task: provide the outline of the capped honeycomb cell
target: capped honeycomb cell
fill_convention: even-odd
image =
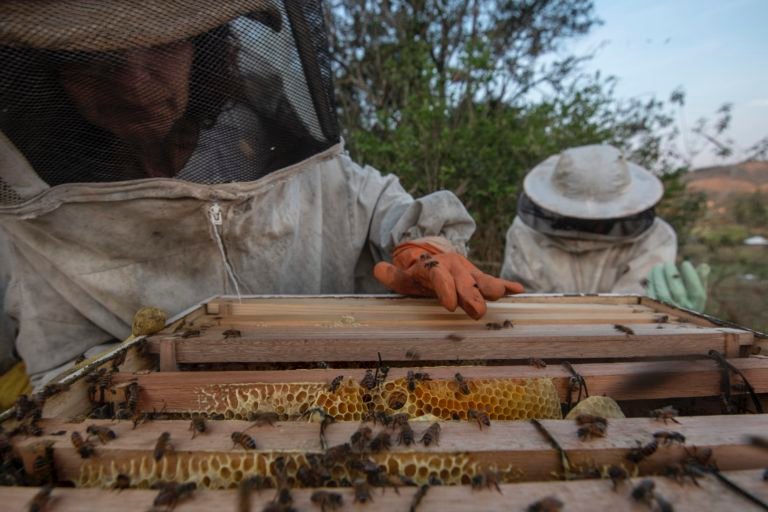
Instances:
[[[591,396],[579,402],[567,415],[565,419],[574,419],[581,414],[588,414],[600,416],[608,419],[625,418],[624,414],[616,401],[606,396]]]

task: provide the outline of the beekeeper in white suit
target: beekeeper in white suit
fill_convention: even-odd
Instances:
[[[460,201],[450,192],[438,192],[416,200],[404,191],[396,178],[353,163],[343,150],[336,121],[322,11],[318,2],[249,0],[140,2],[68,0],[40,3],[14,0],[0,3],[0,62],[4,68],[0,89],[0,233],[10,246],[11,257],[2,263],[10,276],[4,306],[17,327],[15,346],[38,385],[85,350],[129,335],[132,317],[140,307],[152,304],[174,314],[214,294],[303,294],[352,293],[388,289],[404,293],[435,296],[449,309],[460,307],[476,319],[485,313],[485,303],[522,288],[479,272],[463,255],[475,225]]]
[[[626,160],[619,150],[607,145],[593,145],[568,149],[545,160],[527,174],[518,203],[518,214],[507,233],[502,278],[519,281],[528,291],[560,293],[631,293],[644,294],[691,309],[703,310],[706,300],[706,277],[709,271],[705,264],[696,269],[687,261],[676,267],[677,237],[671,226],[655,214],[654,207],[663,196],[663,186],[660,180],[644,168]]]

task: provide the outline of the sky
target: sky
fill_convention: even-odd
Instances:
[[[604,22],[587,35],[568,44],[564,50],[578,55],[595,51],[595,56],[585,68],[618,77],[619,81],[616,91],[618,98],[653,97],[667,100],[674,89],[681,87],[686,91],[686,103],[677,121],[679,127],[691,127],[699,117],[714,118],[716,110],[725,102],[733,103],[733,117],[728,136],[734,140],[737,152],[725,161],[706,150],[692,160],[695,167],[743,161],[746,148],[768,135],[768,0],[595,0],[596,14]],[[696,140],[689,135],[687,147],[697,149]],[[680,149],[686,151],[686,145],[680,140]]]

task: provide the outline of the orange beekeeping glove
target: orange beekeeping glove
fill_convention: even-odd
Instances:
[[[429,237],[406,242],[397,246],[393,253],[393,264],[381,262],[374,267],[374,277],[390,289],[401,294],[423,296],[436,296],[441,304],[450,311],[454,311],[458,304],[471,318],[480,319],[486,312],[487,308],[485,300],[496,300],[508,294],[523,293],[523,287],[518,283],[496,278],[481,271],[462,255],[458,253],[448,241],[438,237]]]

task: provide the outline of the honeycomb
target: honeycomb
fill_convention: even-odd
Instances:
[[[428,415],[444,420],[466,419],[469,408],[486,411],[491,420],[550,419],[562,419],[558,393],[551,379],[467,379],[470,393],[465,395],[453,381],[441,380],[418,382],[410,392],[406,378],[390,380],[371,390],[364,389],[355,379],[346,378],[334,393],[325,384],[315,383],[266,384],[256,383],[206,385],[193,389],[198,405],[196,409],[188,411],[193,414],[220,415],[228,419],[245,419],[252,411],[277,412],[282,420],[296,419],[311,408],[320,407],[339,421],[361,421],[369,408],[368,403],[372,403],[375,410],[392,414],[406,412],[412,418]]]
[[[605,396],[591,396],[578,403],[567,415],[565,419],[574,419],[580,414],[588,414],[600,416],[608,419],[625,418],[624,414],[620,408],[617,402],[610,398]]]
[[[129,476],[133,487],[146,488],[159,481],[195,481],[199,487],[211,489],[236,488],[241,480],[257,473],[265,478],[265,487],[275,487],[275,459],[281,456],[285,457],[289,486],[302,487],[296,476],[297,468],[309,465],[306,452],[260,452],[256,451],[208,454],[177,453],[167,455],[157,463],[151,455],[129,457],[84,459],[75,486],[112,488],[119,473]],[[367,457],[385,467],[391,476],[404,475],[412,478],[417,484],[427,483],[431,474],[437,475],[446,485],[468,485],[473,476],[488,469],[485,465],[473,460],[472,455],[467,453],[454,454],[440,453],[388,453],[371,454]],[[331,487],[346,486],[356,478],[344,464],[337,464],[329,468],[333,479],[326,484]],[[518,481],[524,472],[511,466],[495,467],[501,483]]]

